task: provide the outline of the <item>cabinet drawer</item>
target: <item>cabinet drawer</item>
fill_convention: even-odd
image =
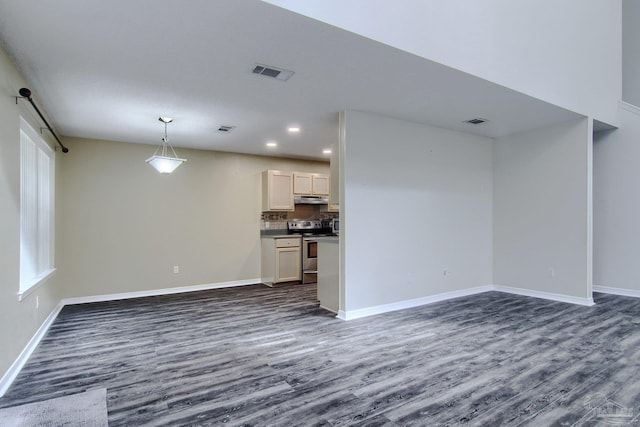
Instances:
[[[300,238],[296,237],[294,238],[279,238],[275,239],[275,245],[277,248],[288,247],[300,247],[301,245]]]

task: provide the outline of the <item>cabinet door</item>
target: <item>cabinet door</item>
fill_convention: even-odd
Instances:
[[[295,208],[293,198],[293,176],[291,172],[286,172],[270,170],[263,173],[263,211],[293,211]]]
[[[306,173],[294,172],[294,182],[293,186],[294,188],[293,192],[297,195],[312,195],[312,173]]]
[[[329,176],[321,174],[314,174],[312,182],[312,189],[313,195],[322,196],[328,196],[330,187],[329,182]]]
[[[297,281],[301,279],[301,247],[292,247],[290,248],[276,248],[276,257],[275,276],[274,283],[290,281]]]

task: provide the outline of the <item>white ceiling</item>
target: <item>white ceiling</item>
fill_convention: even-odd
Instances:
[[[257,0],[118,0],[102,1],[64,0],[0,0],[0,40],[28,81],[35,101],[43,107],[61,135],[152,144],[160,143],[164,126],[156,119],[162,115],[176,119],[169,127],[169,141],[176,147],[184,147],[290,157],[323,159],[322,150],[337,141],[338,112],[349,108],[467,132],[494,137],[569,120],[578,116],[571,112],[402,51]],[[250,73],[256,62],[296,71],[289,81],[282,82]],[[461,122],[478,116],[491,122],[475,127]],[[220,124],[237,126],[233,133],[223,134],[216,131]],[[290,125],[300,125],[302,132],[291,136],[285,129]],[[277,150],[266,149],[265,141],[278,141]]]

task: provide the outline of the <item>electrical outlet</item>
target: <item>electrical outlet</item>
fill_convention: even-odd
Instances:
[[[443,269],[442,271],[442,275],[444,276],[448,276],[449,275],[449,271],[447,269]]]
[[[174,274],[178,274],[180,273],[180,269],[179,266],[173,266],[173,272]]]

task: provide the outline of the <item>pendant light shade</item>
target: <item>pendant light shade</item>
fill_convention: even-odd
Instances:
[[[178,158],[172,146],[168,143],[167,130],[167,125],[173,121],[173,118],[164,117],[160,117],[159,121],[163,122],[165,126],[165,135],[163,139],[162,137],[163,145],[157,148],[153,156],[149,157],[146,161],[160,173],[165,174],[170,174],[187,159]],[[170,155],[172,152],[173,156]]]
[[[187,159],[183,159],[174,157],[168,157],[155,155],[146,160],[146,161],[160,173],[171,173]]]

